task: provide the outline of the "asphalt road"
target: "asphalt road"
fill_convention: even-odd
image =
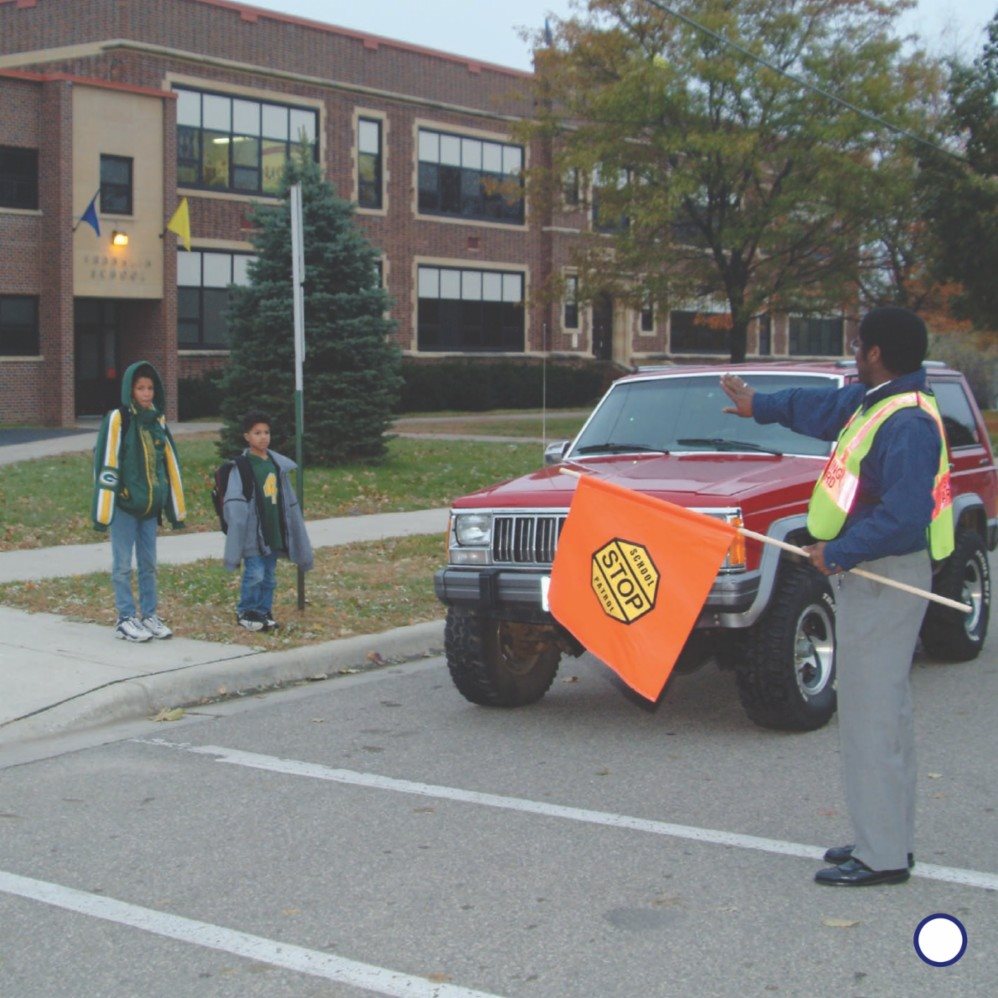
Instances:
[[[741,713],[731,677],[711,668],[673,681],[662,705],[651,711],[626,694],[593,659],[565,660],[551,693],[534,707],[512,711],[478,709],[459,698],[439,658],[222,705],[172,724],[142,723],[39,758],[8,753],[0,777],[0,993],[15,996],[197,996],[410,994],[552,996],[991,995],[998,976],[998,835],[996,829],[994,704],[998,698],[998,655],[992,650],[968,665],[915,664],[920,786],[916,876],[905,885],[854,890],[820,888],[811,881],[824,846],[849,841],[839,776],[836,725],[806,736],[756,729]],[[968,946],[960,962],[941,969],[921,963],[911,943],[918,922],[937,911],[957,916],[967,928]]]

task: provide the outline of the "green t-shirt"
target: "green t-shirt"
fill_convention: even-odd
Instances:
[[[262,501],[263,517],[262,526],[265,543],[274,551],[284,551],[285,545],[281,532],[279,501],[278,469],[272,460],[260,458],[251,453],[249,459],[254,475],[257,489]]]

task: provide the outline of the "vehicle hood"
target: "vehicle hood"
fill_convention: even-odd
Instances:
[[[565,508],[570,505],[577,480],[573,474],[592,474],[620,485],[687,507],[753,506],[765,503],[775,490],[797,492],[806,500],[823,466],[824,458],[812,457],[704,453],[667,455],[611,456],[553,466],[472,493],[454,502],[454,508]]]

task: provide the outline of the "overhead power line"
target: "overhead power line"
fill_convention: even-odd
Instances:
[[[781,68],[752,52],[743,46],[714,31],[687,15],[673,9],[659,0],[645,0],[648,4],[700,31],[727,47],[735,50],[756,63],[761,65],[804,88],[809,90],[859,115],[917,143],[956,159],[961,162],[967,162],[962,156],[910,131],[888,121],[804,79]]]

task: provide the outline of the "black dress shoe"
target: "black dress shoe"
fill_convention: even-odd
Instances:
[[[837,865],[841,864],[852,858],[852,854],[855,847],[854,843],[842,846],[829,848],[824,854],[823,859],[827,862]],[[907,861],[909,869],[914,868],[915,862],[913,853],[907,853]]]
[[[817,883],[828,886],[871,886],[879,884],[894,884],[906,882],[910,876],[909,869],[887,870],[873,870],[858,860],[851,858],[844,863],[830,868],[819,870],[814,878]]]

